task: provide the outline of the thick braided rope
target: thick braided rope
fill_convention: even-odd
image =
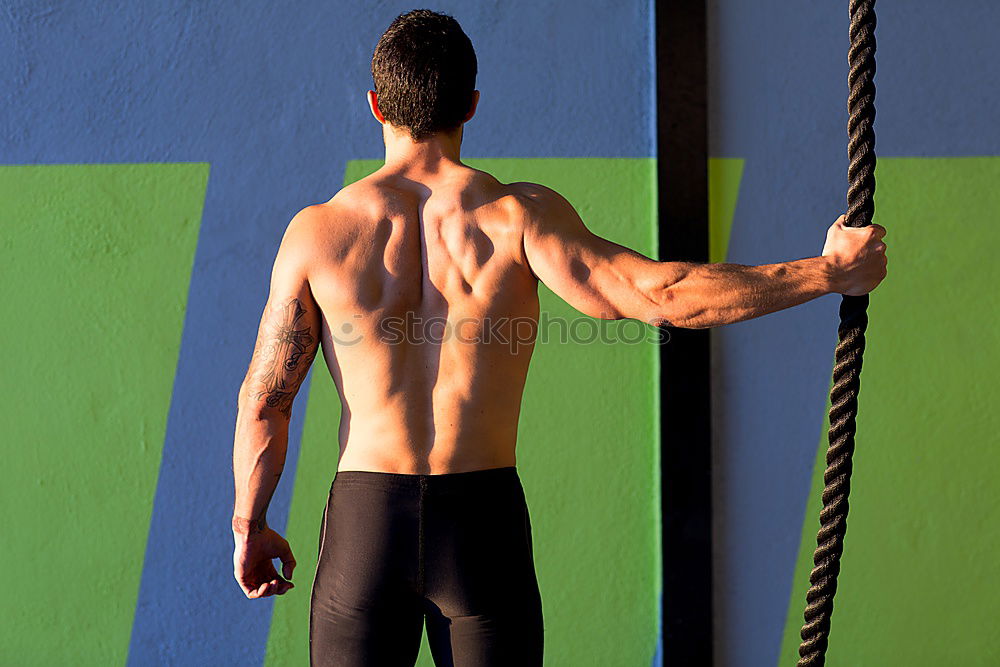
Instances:
[[[867,322],[868,295],[858,297],[844,296],[840,308],[839,342],[836,349],[831,398],[829,438],[819,530],[801,636],[799,667],[816,667],[824,664],[849,508],[848,500],[856,424],[857,402]],[[858,227],[870,224],[874,213],[875,167],[874,134],[875,100],[875,0],[850,0],[850,28],[848,121],[849,141],[848,195],[847,226]]]

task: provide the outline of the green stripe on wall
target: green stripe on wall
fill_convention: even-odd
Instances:
[[[4,204],[0,282],[7,323],[0,331],[3,375],[3,480],[0,489],[5,534],[18,537],[4,542],[4,559],[12,566],[0,599],[4,664],[99,665],[125,664],[179,348],[189,283],[209,171],[208,163],[173,164],[44,165],[0,167],[0,200]]]
[[[655,650],[660,582],[657,395],[658,351],[654,344],[561,343],[556,339],[536,345],[525,395],[519,433],[518,465],[531,512],[536,563],[543,600],[547,662],[556,665],[649,665]],[[321,518],[336,467],[339,402],[326,368],[320,363],[313,369],[287,534],[299,564],[295,578],[299,586],[276,601],[266,659],[268,666],[308,664],[309,594],[316,563]],[[656,252],[655,161],[651,159],[472,159],[467,164],[494,173],[502,182],[535,181],[552,187],[571,200],[591,230],[654,257]],[[579,318],[578,333],[596,332],[597,320],[580,316],[542,286],[542,310],[551,317]],[[637,322],[603,322],[599,330],[637,338],[647,331]],[[381,165],[380,161],[349,162],[344,182],[351,182]],[[425,639],[418,665],[432,665]]]
[[[728,248],[735,211],[745,160],[741,158],[710,158],[708,162],[709,194],[709,262],[726,262]]]
[[[1000,264],[995,257],[1000,243],[1000,158],[880,158],[877,166],[876,221],[887,228],[889,275],[871,296],[870,317],[859,401],[858,432],[846,539],[828,652],[829,665],[876,666],[1000,665],[1000,634],[995,630],[1000,611],[1000,569],[996,568],[1000,542],[997,473],[1000,469],[1000,412],[996,407],[1000,369]],[[824,423],[787,620],[780,665],[795,664],[817,529],[828,423]],[[830,352],[833,357],[836,323],[830,321]]]

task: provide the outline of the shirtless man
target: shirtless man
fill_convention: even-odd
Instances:
[[[413,665],[425,621],[437,665],[541,665],[543,641],[541,605],[532,559],[530,523],[516,468],[515,448],[520,404],[534,340],[517,323],[538,322],[538,280],[584,314],[603,319],[635,318],[655,326],[707,328],[757,317],[831,293],[864,295],[887,274],[883,227],[847,228],[840,217],[829,229],[821,256],[761,266],[659,262],[589,232],[569,201],[545,186],[529,183],[506,184],[459,161],[463,126],[477,110],[476,61],[471,43],[453,18],[420,9],[398,17],[378,42],[371,65],[376,90],[367,92],[371,112],[382,126],[386,163],[377,172],[341,190],[330,201],[304,208],[290,221],[277,253],[256,346],[240,392],[234,451],[235,499],[233,520],[235,577],[249,599],[287,593],[295,562],[287,541],[266,525],[265,512],[284,465],[291,404],[322,342],[323,355],[343,402],[337,471],[323,518],[319,562],[311,596],[310,651],[312,665]],[[271,562],[281,559],[282,577]]]

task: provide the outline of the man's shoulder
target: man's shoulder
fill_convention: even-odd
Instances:
[[[357,225],[368,215],[379,194],[378,188],[369,183],[355,182],[342,188],[326,201],[308,205],[299,210],[293,218],[290,225],[299,228],[303,234],[310,232],[328,235],[347,230]]]
[[[523,220],[525,230],[537,228],[542,229],[559,224],[560,221],[574,219],[576,215],[575,209],[565,197],[555,190],[542,184],[531,182],[515,182],[507,185],[513,197],[516,201]]]
[[[513,182],[506,186],[515,199],[530,213],[540,215],[556,212],[571,205],[565,197],[555,190],[542,184],[531,182]]]
[[[317,205],[317,215],[324,216],[347,217],[356,216],[365,212],[368,207],[386,197],[386,188],[370,175],[344,186],[339,190],[327,201]]]
[[[554,196],[558,196],[557,192],[547,186],[533,182],[522,181],[509,183],[505,186],[513,195],[532,201],[542,200]]]
[[[282,246],[287,248],[286,252],[296,252],[315,259],[324,255],[323,250],[327,251],[347,246],[359,225],[357,212],[342,202],[330,200],[326,202],[307,205],[297,211],[288,223],[282,237]]]
[[[337,216],[334,206],[330,206],[330,202],[319,203],[307,205],[300,209],[292,218],[288,224],[285,234],[301,239],[306,239],[324,230]]]

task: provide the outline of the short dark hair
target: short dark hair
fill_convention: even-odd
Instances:
[[[471,107],[477,71],[477,59],[471,42],[454,17],[424,9],[418,9],[398,16],[379,39],[374,51],[371,66],[378,106],[385,120],[395,126],[408,129],[414,140],[421,140],[441,131],[451,131],[460,126]]]

